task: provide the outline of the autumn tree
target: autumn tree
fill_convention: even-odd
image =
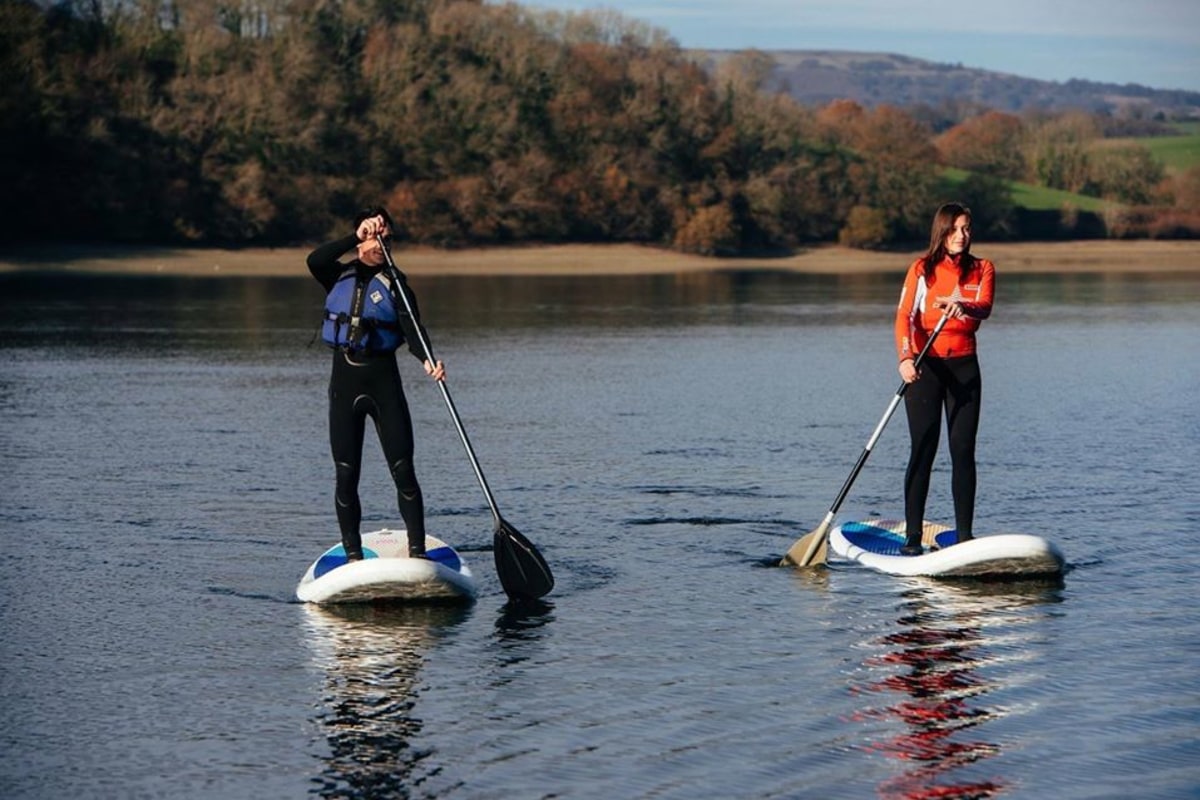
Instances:
[[[1135,144],[1106,145],[1101,144],[1092,149],[1089,155],[1089,166],[1088,181],[1084,193],[1124,203],[1138,205],[1150,204],[1153,200],[1158,187],[1165,175],[1163,165],[1143,146]]]
[[[1040,117],[1029,122],[1026,149],[1026,159],[1031,179],[1048,187],[1078,193],[1087,186],[1090,169],[1090,153],[1092,145],[1098,137],[1096,122],[1092,116],[1081,112],[1069,112],[1062,115]]]
[[[972,173],[950,193],[954,199],[964,203],[972,212],[972,228],[976,235],[983,239],[997,240],[1012,238],[1016,233],[1016,211],[1009,182],[995,176],[979,173]]]
[[[874,210],[890,232],[887,239],[918,237],[927,224],[930,210],[936,203],[938,183],[937,154],[927,128],[899,109],[885,105],[866,112],[842,103],[818,115],[819,124],[826,129],[826,138],[837,146],[847,148],[852,155],[847,170],[854,207]],[[866,212],[859,210],[857,219],[868,219]]]
[[[1011,180],[1021,180],[1026,172],[1024,149],[1025,130],[1022,120],[1015,115],[994,111],[988,111],[957,124],[937,137],[934,142],[944,164],[969,171]]]
[[[1184,210],[1200,213],[1200,166],[1193,166],[1181,172],[1170,181],[1169,196],[1175,207]]]

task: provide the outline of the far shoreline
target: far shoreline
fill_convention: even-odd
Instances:
[[[772,271],[835,275],[903,272],[920,250],[866,251],[830,245],[818,246],[778,257],[712,258],[635,244],[567,244],[444,250],[432,248],[396,246],[393,251],[400,269],[412,276],[609,276],[741,271]],[[307,277],[305,262],[310,247],[227,249],[108,245],[45,245],[0,249],[0,273],[84,273],[142,275],[232,277]],[[973,252],[996,263],[999,273],[1083,274],[1088,273],[1200,273],[1200,240],[1086,240],[1061,242],[975,243]]]

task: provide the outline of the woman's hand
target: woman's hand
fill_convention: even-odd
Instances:
[[[427,359],[424,363],[425,372],[436,380],[442,382],[445,378],[445,368],[443,362],[439,360],[434,364]]]
[[[939,297],[935,299],[933,304],[935,308],[942,309],[947,316],[952,319],[963,319],[969,316],[960,300],[950,297]]]
[[[913,359],[905,359],[899,363],[899,372],[904,382],[910,384],[916,381],[919,377],[919,373],[917,370]]]

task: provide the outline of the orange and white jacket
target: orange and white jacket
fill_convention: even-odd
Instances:
[[[994,294],[994,265],[986,259],[973,258],[973,264],[965,276],[960,279],[958,260],[948,256],[934,268],[929,279],[922,279],[919,271],[922,259],[915,260],[908,268],[895,320],[895,340],[899,360],[912,359],[918,355],[928,339],[929,334],[941,319],[943,311],[933,306],[935,299],[943,297],[959,300],[968,318],[948,320],[927,354],[932,357],[947,358],[969,355],[976,352],[975,332],[992,311]]]

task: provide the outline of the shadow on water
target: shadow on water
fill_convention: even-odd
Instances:
[[[420,731],[422,721],[411,713],[417,699],[418,674],[424,662],[424,653],[444,631],[462,623],[471,612],[469,606],[370,606],[321,607],[304,605],[305,621],[314,665],[326,675],[325,692],[315,718],[328,740],[329,751],[324,769],[313,780],[317,787],[313,793],[326,798],[405,797],[413,785],[413,772],[430,753],[414,748],[411,742]]]
[[[1060,580],[955,584],[922,580],[903,592],[897,629],[870,643],[875,652],[863,662],[868,679],[853,686],[852,692],[872,700],[854,715],[855,721],[897,732],[890,736],[874,736],[865,749],[903,763],[902,771],[883,780],[877,788],[879,797],[912,800],[923,798],[988,798],[1007,792],[1010,782],[1001,775],[982,776],[970,766],[999,757],[1003,745],[987,734],[987,725],[1013,712],[991,697],[1007,688],[1003,669],[994,668],[1005,660],[1001,652],[1018,642],[1022,651],[1032,646],[1020,632],[1042,614],[1040,608],[1060,601]]]

